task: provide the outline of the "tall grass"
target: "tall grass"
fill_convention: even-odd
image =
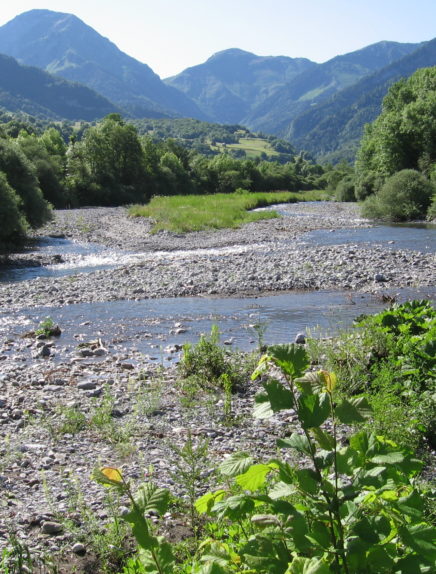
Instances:
[[[151,218],[155,223],[152,231],[167,230],[180,233],[192,231],[227,228],[236,228],[248,222],[279,217],[275,211],[261,212],[250,211],[256,208],[282,203],[293,203],[298,201],[320,199],[320,192],[297,193],[287,192],[273,192],[243,193],[205,195],[163,196],[155,197],[146,205],[134,205],[129,210],[130,215],[136,217],[141,216]]]

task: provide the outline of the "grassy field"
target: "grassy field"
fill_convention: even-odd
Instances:
[[[254,158],[259,157],[263,152],[268,156],[279,156],[278,152],[274,150],[270,143],[266,140],[261,138],[240,138],[239,143],[230,144],[226,144],[218,143],[216,147],[218,149],[221,151],[232,149],[238,150],[239,149],[245,151],[248,158]]]
[[[192,195],[181,196],[155,197],[146,205],[135,205],[130,208],[129,213],[133,217],[141,216],[151,218],[155,222],[153,233],[163,229],[179,233],[211,229],[236,228],[245,223],[258,220],[279,217],[275,211],[261,212],[254,212],[253,209],[281,203],[291,203],[299,201],[316,200],[320,199],[325,192],[312,191],[303,193],[279,192],[234,194]]]

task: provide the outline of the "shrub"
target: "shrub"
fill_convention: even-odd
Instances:
[[[388,178],[380,190],[373,197],[369,197],[364,203],[362,207],[362,212],[363,216],[373,219],[379,219],[389,221],[404,221],[424,218],[430,205],[435,189],[432,183],[423,176],[414,170],[403,170]]]
[[[24,240],[27,226],[26,221],[19,208],[20,203],[20,199],[8,183],[5,174],[0,171],[0,252],[9,250],[14,246],[22,244]]]
[[[356,201],[355,190],[354,178],[351,176],[346,176],[339,182],[336,188],[335,195],[338,201],[348,202],[352,202]]]

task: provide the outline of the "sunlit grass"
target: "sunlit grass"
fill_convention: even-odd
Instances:
[[[197,195],[173,196],[166,197],[162,196],[152,198],[149,204],[143,206],[135,205],[130,208],[129,213],[133,217],[141,216],[151,218],[154,222],[153,232],[164,230],[180,233],[194,231],[228,228],[236,228],[249,222],[278,217],[275,211],[266,211],[256,212],[251,210],[260,207],[264,207],[280,203],[291,203],[304,200],[315,200],[321,198],[321,192],[294,193],[290,192],[270,192],[266,193],[260,193]]]

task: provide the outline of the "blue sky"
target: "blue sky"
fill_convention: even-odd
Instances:
[[[323,62],[337,55],[353,51],[382,40],[405,42],[418,42],[433,39],[436,35],[436,0],[162,0],[87,0],[63,1],[13,0],[0,8],[0,26],[20,13],[36,8],[42,8],[74,14],[116,44],[120,49],[148,65],[163,78],[179,73],[186,68],[203,62],[214,53],[224,49],[236,47],[261,55],[283,55],[293,57],[306,57],[317,62]]]

